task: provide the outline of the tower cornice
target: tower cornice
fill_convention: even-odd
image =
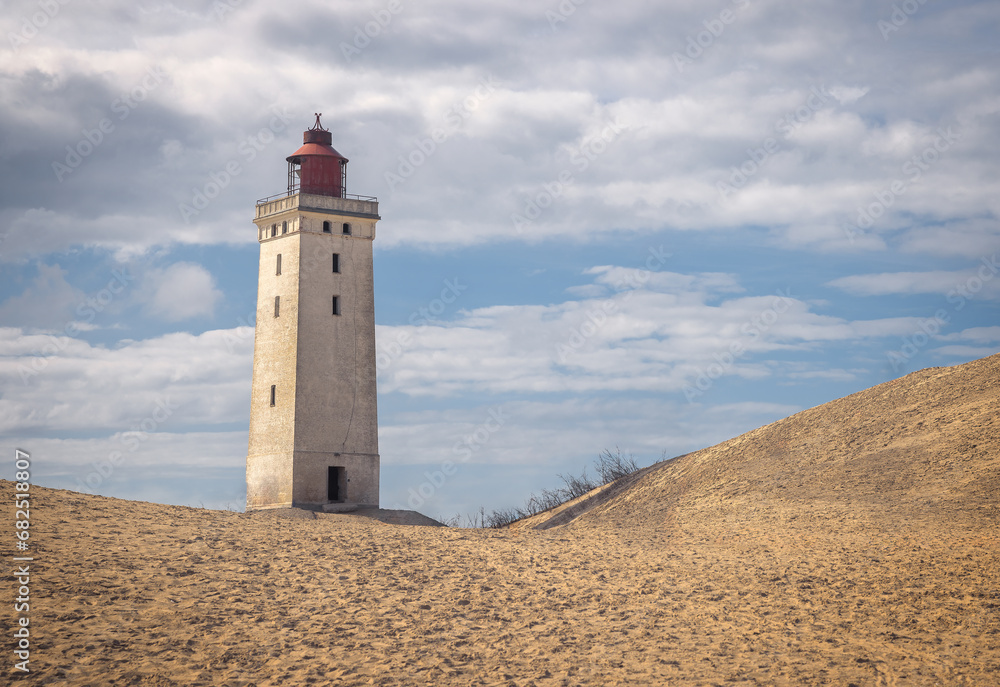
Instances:
[[[352,197],[338,197],[298,193],[291,195],[285,195],[263,199],[257,202],[256,209],[256,220],[262,220],[289,212],[308,211],[362,218],[377,220],[381,219],[378,213],[378,203],[377,198],[360,196]]]

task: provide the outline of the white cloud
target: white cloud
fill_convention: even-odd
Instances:
[[[4,349],[0,357],[0,379],[5,393],[0,398],[0,431],[7,434],[104,429],[123,432],[151,417],[168,416],[156,423],[158,431],[175,431],[179,428],[247,421],[254,332],[248,328],[209,331],[199,335],[175,333],[141,341],[123,341],[115,348],[98,347],[70,337],[23,333],[20,329],[0,329]]]
[[[959,256],[976,260],[993,256],[1000,252],[1000,225],[994,220],[973,219],[969,220],[962,218],[939,225],[912,228],[905,230],[900,238],[900,249],[908,253],[925,254],[935,256]]]
[[[452,322],[423,326],[379,326],[377,337],[382,358],[380,389],[385,392],[445,396],[474,392],[507,393],[630,391],[680,392],[722,360],[729,360],[719,376],[763,377],[782,373],[760,365],[760,360],[773,360],[779,352],[807,351],[826,342],[839,342],[908,334],[918,326],[918,317],[851,321],[813,313],[808,304],[787,293],[770,296],[733,296],[743,289],[732,276],[709,273],[688,275],[664,272],[648,274],[637,288],[622,290],[603,298],[588,298],[544,306],[493,306],[464,311]],[[601,284],[635,284],[638,271],[604,265],[587,271]],[[408,342],[392,355],[386,344],[400,341]]]
[[[959,358],[964,360],[983,358],[994,354],[1000,351],[1000,346],[982,347],[954,345],[936,347],[933,351],[934,355],[941,357]]]
[[[1000,298],[1000,279],[993,263],[985,259],[979,267],[964,270],[950,271],[905,272],[853,275],[832,280],[826,285],[839,288],[850,293],[860,295],[912,294],[944,294],[956,298],[974,298],[993,299]]]
[[[144,275],[143,289],[146,294],[146,309],[151,316],[160,317],[169,322],[175,322],[188,319],[211,317],[214,312],[215,305],[224,295],[216,288],[214,277],[202,266],[194,263],[177,262],[164,269],[149,269]]]
[[[978,343],[989,343],[1000,342],[1000,326],[990,326],[986,327],[979,327],[969,328],[958,332],[938,337],[942,340],[949,341],[968,341]]]
[[[27,326],[45,329],[63,329],[77,316],[74,310],[85,301],[85,294],[65,281],[66,271],[57,264],[51,265],[37,263],[38,275],[20,294],[12,296],[0,303],[0,324]]]
[[[827,342],[853,341],[911,333],[918,324],[913,317],[852,322],[812,312],[809,305],[789,294],[768,296],[740,295],[742,288],[730,275],[707,273],[689,275],[651,272],[644,285],[612,295],[545,305],[491,306],[460,312],[453,321],[423,326],[377,326],[380,393],[441,396],[559,393],[593,394],[626,391],[678,394],[723,361],[719,376],[801,378],[828,372],[826,366],[781,365],[780,354],[787,351],[807,352]],[[0,400],[0,431],[106,429],[123,432],[165,404],[171,408],[167,430],[246,421],[254,333],[249,328],[209,331],[199,335],[175,333],[140,341],[125,341],[115,348],[99,347],[71,337],[27,333],[12,327],[0,330],[4,350],[0,370],[6,392]],[[596,282],[614,280],[623,268],[606,266],[591,271]],[[176,295],[180,284],[169,277],[156,283]],[[394,351],[391,342],[405,342]]]
[[[0,216],[7,230],[0,254],[0,261],[16,261],[69,250],[73,247],[83,245],[112,251],[118,261],[125,262],[147,255],[158,245],[185,244],[249,243],[257,239],[252,226],[247,231],[244,224],[254,211],[251,205],[239,213],[220,218],[184,223],[176,207],[169,207],[157,215],[145,215],[139,208],[128,214],[108,214],[90,218],[81,218],[71,211],[62,212],[41,208],[0,211]],[[243,231],[234,228],[243,225]]]
[[[909,294],[916,293],[941,293],[953,289],[962,276],[954,272],[940,271],[932,272],[907,272],[853,275],[832,280],[827,285],[858,295]]]
[[[861,98],[869,92],[870,88],[868,87],[832,86],[827,89],[841,104],[849,104],[853,103]]]
[[[385,465],[422,464],[436,465],[449,460],[458,465],[484,463],[496,465],[557,465],[578,456],[596,457],[601,450],[618,446],[624,451],[656,459],[664,452],[670,457],[716,443],[798,411],[800,407],[784,404],[746,402],[715,406],[705,410],[680,402],[661,399],[618,398],[612,403],[595,396],[582,396],[567,400],[521,400],[447,411],[429,411],[403,414],[380,427],[380,450]]]
[[[88,474],[109,466],[123,469],[147,468],[164,466],[179,467],[195,471],[200,467],[244,467],[248,443],[248,431],[188,432],[180,433],[161,430],[155,431],[118,432],[99,438],[33,438],[28,441],[33,454],[44,457],[44,473],[50,476],[65,476],[85,482]]]

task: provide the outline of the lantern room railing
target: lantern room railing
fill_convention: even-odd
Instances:
[[[256,205],[259,206],[280,198],[289,197],[298,193],[297,189],[296,191],[287,191],[260,199],[256,201]],[[354,194],[343,193],[339,196],[333,196],[348,199],[370,202],[376,202],[378,201],[377,197],[371,196],[366,196]]]

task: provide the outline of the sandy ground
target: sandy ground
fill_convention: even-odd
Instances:
[[[21,683],[88,685],[859,685],[997,685],[1000,673],[1000,355],[956,368],[929,370],[795,416],[709,449],[665,463],[563,525],[539,530],[551,513],[505,532],[398,526],[348,514],[299,519],[164,506],[34,488],[32,509],[31,676]],[[12,645],[14,584],[0,587],[4,642]],[[3,554],[10,561],[14,541],[4,541]],[[6,676],[14,659],[6,648]]]

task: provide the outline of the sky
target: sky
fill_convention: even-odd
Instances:
[[[339,2],[4,0],[0,20],[0,427],[12,477],[15,447],[30,452],[33,483],[114,497],[243,510],[259,246],[253,221],[255,200],[285,191],[286,161],[319,111],[338,151],[349,158],[347,191],[379,199],[375,262],[382,507],[415,509],[439,518],[511,506],[591,464],[603,449],[620,450],[644,465],[702,448],[800,411],[924,368],[959,364],[1000,351],[1000,54],[1000,6],[997,2],[704,0],[667,2],[387,0]]]

